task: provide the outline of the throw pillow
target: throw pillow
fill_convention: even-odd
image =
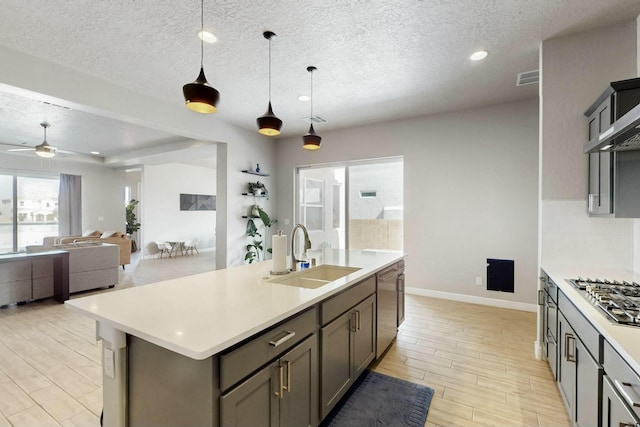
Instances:
[[[113,237],[117,235],[117,232],[115,231],[104,231],[100,237],[101,238],[106,238]]]
[[[82,237],[97,237],[101,235],[101,232],[96,230],[86,230],[82,235]]]

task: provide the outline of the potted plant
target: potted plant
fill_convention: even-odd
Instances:
[[[271,253],[272,248],[266,248],[263,244],[265,240],[268,242],[271,226],[278,222],[276,220],[272,220],[266,211],[265,211],[260,207],[256,205],[262,224],[265,226],[265,232],[264,241],[262,239],[262,235],[259,231],[254,220],[251,218],[248,219],[246,229],[246,233],[252,240],[252,242],[246,245],[245,261],[251,263],[260,261],[261,255],[263,260],[265,259],[266,253]]]
[[[136,215],[134,211],[139,201],[132,198],[126,206],[126,233],[131,240],[131,252],[137,252],[137,246],[136,242],[132,237],[133,233],[137,232],[141,225],[137,220]]]

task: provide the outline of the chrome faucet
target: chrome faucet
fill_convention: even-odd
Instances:
[[[291,241],[291,251],[292,265],[291,270],[296,272],[297,267],[297,263],[303,261],[295,258],[294,247],[296,232],[298,229],[302,229],[304,236],[304,253],[311,248],[311,244],[306,227],[302,224],[296,224],[292,230]]]

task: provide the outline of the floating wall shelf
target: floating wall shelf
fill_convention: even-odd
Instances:
[[[261,172],[257,172],[252,170],[242,170],[243,174],[244,173],[261,176],[270,176],[270,174]]]

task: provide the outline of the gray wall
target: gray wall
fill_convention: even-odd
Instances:
[[[533,99],[494,106],[327,132],[320,126],[316,129],[323,138],[321,149],[316,152],[302,150],[300,137],[279,140],[277,146],[278,218],[294,220],[293,183],[295,166],[404,155],[405,250],[407,254],[407,286],[424,293],[434,291],[534,304],[537,278],[538,120],[538,101]],[[516,293],[512,294],[492,292],[474,284],[476,276],[481,276],[486,283],[486,259],[492,257],[514,259],[516,263]],[[289,225],[285,233],[291,233]]]
[[[540,245],[542,265],[557,264],[587,265],[593,267],[632,269],[634,262],[634,219],[591,218],[586,214],[587,198],[587,155],[582,151],[587,138],[587,123],[583,113],[606,88],[610,81],[632,78],[637,75],[636,63],[637,21],[632,20],[625,24],[608,27],[583,33],[543,41],[541,48],[541,168],[542,172],[541,189],[541,230]]]

